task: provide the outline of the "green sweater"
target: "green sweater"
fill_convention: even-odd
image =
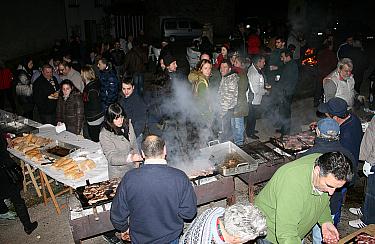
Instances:
[[[311,154],[287,164],[278,169],[271,179],[258,195],[255,200],[255,205],[265,214],[268,228],[266,239],[273,243],[296,243],[300,244],[302,239],[305,237],[316,223],[322,224],[328,222],[332,222],[329,206],[329,196],[327,192],[320,195],[314,189],[312,183],[312,175],[315,159],[322,154]]]

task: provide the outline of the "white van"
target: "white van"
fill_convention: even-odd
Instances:
[[[187,18],[166,18],[162,20],[161,27],[162,36],[169,39],[172,43],[173,42],[178,38],[188,38],[193,37],[191,38],[197,37],[202,35],[202,24],[199,23],[191,19]]]

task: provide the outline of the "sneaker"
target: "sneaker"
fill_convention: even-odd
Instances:
[[[361,219],[357,219],[355,220],[349,221],[349,225],[352,227],[360,229],[365,227],[368,226],[364,223],[363,223]]]
[[[38,222],[36,221],[34,222],[33,222],[27,227],[28,228],[24,227],[24,231],[29,235],[37,228],[38,224]]]
[[[349,212],[355,215],[362,216],[363,216],[363,214],[360,208],[349,208]]]
[[[102,236],[106,241],[107,243],[112,244],[121,244],[123,243],[122,240],[121,240],[115,235],[111,236],[107,235],[102,235]]]
[[[0,214],[0,219],[9,220],[15,220],[17,215],[16,214],[15,212],[9,211],[3,214]]]

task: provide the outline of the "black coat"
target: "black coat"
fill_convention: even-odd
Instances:
[[[49,99],[48,96],[59,90],[58,83],[58,82],[54,76],[53,79],[55,85],[54,86],[42,75],[40,75],[35,81],[33,85],[33,98],[36,105],[40,114],[44,114],[48,115],[57,113],[56,112],[57,100],[53,99]]]
[[[8,198],[11,194],[11,192],[19,191],[19,188],[15,185],[10,183],[10,182],[7,175],[2,167],[0,167],[0,200]],[[0,162],[1,166],[11,167],[12,165],[16,164],[10,156],[8,151],[7,150],[7,143],[5,138],[4,137],[2,131],[0,134]]]
[[[298,67],[295,61],[293,60],[292,60],[284,64],[281,75],[280,79],[276,85],[280,96],[292,96],[294,95],[298,80]]]
[[[128,118],[131,119],[132,125],[133,123],[135,133],[137,137],[142,133],[145,127],[147,118],[147,106],[143,100],[139,95],[134,92],[127,98],[124,97],[121,92],[119,102],[120,106],[121,105],[125,112]]]
[[[88,83],[85,87],[83,91],[84,115],[85,114],[86,121],[91,122],[92,122],[104,116],[104,112],[102,109],[100,94],[100,84],[98,80],[96,80]]]

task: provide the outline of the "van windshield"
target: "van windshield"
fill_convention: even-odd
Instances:
[[[179,28],[189,28],[189,22],[187,21],[179,21]]]
[[[165,23],[165,29],[169,30],[172,29],[176,29],[177,27],[177,23],[174,21],[168,21],[166,22]]]

